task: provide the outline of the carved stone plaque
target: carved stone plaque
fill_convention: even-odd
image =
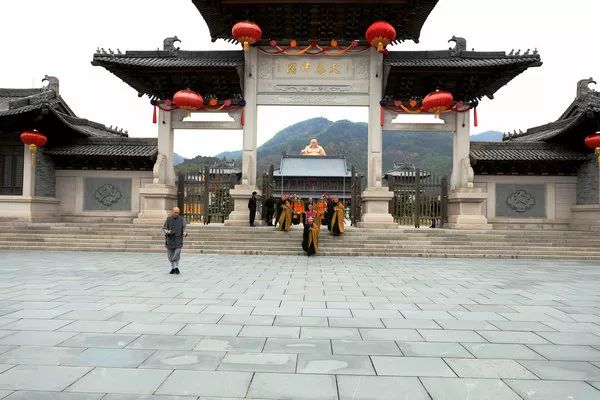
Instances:
[[[542,184],[496,184],[496,216],[501,217],[546,218],[546,187]]]
[[[334,57],[336,56],[277,56],[258,53],[258,94],[284,94],[286,100],[291,100],[290,94],[309,95],[313,98],[322,96],[329,97],[333,95],[343,96],[347,94],[368,94],[369,86],[369,70],[370,60],[368,54]],[[325,101],[310,101],[315,104],[325,104]],[[332,104],[341,104],[338,100]]]
[[[84,198],[83,211],[131,211],[131,206],[132,184],[131,179],[107,178],[86,178],[84,182]]]

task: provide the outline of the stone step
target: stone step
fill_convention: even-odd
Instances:
[[[397,249],[426,249],[435,248],[473,250],[522,250],[531,251],[540,249],[551,250],[560,250],[576,252],[590,248],[600,250],[600,246],[590,246],[545,242],[524,244],[516,242],[470,242],[466,243],[449,241],[445,242],[435,243],[424,241],[382,242],[353,242],[340,238],[321,238],[321,247],[334,246],[341,248],[363,248],[382,251]],[[163,238],[131,238],[127,237],[117,238],[88,238],[76,237],[70,238],[37,236],[39,237],[18,237],[0,238],[0,243],[12,244],[25,243],[40,243],[64,245],[66,243],[79,246],[92,245],[108,245],[115,246],[119,244],[145,246],[163,246]],[[279,246],[297,246],[301,239],[299,235],[295,237],[267,242],[250,238],[246,240],[236,240],[192,239],[186,241],[186,246],[204,246],[209,245],[227,248],[233,246],[262,248],[267,243],[275,243]]]
[[[594,261],[600,261],[600,255],[570,254],[525,253],[523,254],[501,254],[489,253],[485,254],[463,253],[439,252],[389,252],[384,254],[369,252],[357,252],[321,251],[318,256],[328,256],[343,257],[347,256],[358,257],[413,257],[436,258],[476,258],[499,259],[544,259]],[[190,253],[211,254],[282,255],[292,255],[305,256],[301,251],[285,251],[264,249],[260,250],[220,249],[185,249]],[[95,248],[76,249],[79,251],[96,252],[147,252],[162,253],[164,249],[129,248],[116,250],[113,248],[107,248],[99,247]],[[25,250],[30,251],[35,250],[50,251],[74,251],[69,247],[58,247],[50,249],[43,246],[29,246],[7,247],[0,245],[0,250]]]
[[[320,255],[345,256],[469,257],[490,258],[530,258],[592,260],[600,260],[600,234],[565,231],[462,231],[435,229],[366,230],[349,227],[346,234],[340,237],[333,237],[324,228],[321,235]],[[164,252],[164,238],[159,227],[128,224],[92,223],[34,223],[28,224],[0,223],[0,249],[29,250],[123,251],[128,252]],[[189,226],[190,237],[186,241],[185,251],[193,253],[287,255],[301,255],[300,245],[302,232],[300,226],[295,226],[290,233],[279,232],[270,227],[227,227],[215,224],[210,226],[194,225]]]

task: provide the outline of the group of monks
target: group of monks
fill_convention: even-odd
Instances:
[[[324,196],[322,200],[314,202],[311,198],[305,204],[302,200],[288,196],[282,196],[277,208],[276,219],[276,226],[281,231],[289,232],[293,225],[298,225],[302,223],[304,227],[302,247],[309,257],[318,253],[319,241],[319,237],[322,225],[326,225],[333,236],[338,236],[344,233],[345,229],[345,205],[335,196]]]

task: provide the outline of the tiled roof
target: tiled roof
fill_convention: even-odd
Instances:
[[[158,50],[156,51],[128,51],[124,54],[96,53],[93,58],[92,65],[106,67],[112,65],[118,65],[123,67],[142,68],[177,68],[227,67],[238,67],[244,65],[244,58],[242,50],[236,51],[170,51]]]
[[[205,96],[214,96],[220,99],[234,99],[242,96],[242,80],[244,60],[243,50],[229,51],[186,51],[178,50],[173,47],[165,50],[147,51],[128,51],[124,54],[116,54],[104,51],[96,52],[91,65],[103,67],[137,91],[139,95],[146,95],[155,99],[169,99],[179,90],[186,88],[194,90]]]
[[[281,41],[293,39],[301,42],[320,39],[327,40],[336,39],[342,43],[364,38],[366,30],[374,21],[385,20],[395,27],[398,40],[418,40],[422,26],[439,0],[364,0],[360,1],[318,0],[291,1],[287,0],[248,0],[240,1],[218,0],[192,0],[206,22],[213,40],[222,39],[232,40],[231,29],[236,22],[248,20],[255,22],[261,27],[263,42],[273,39]]]
[[[280,169],[274,171],[274,176],[312,177],[351,177],[351,172],[347,170],[345,158],[334,157],[300,156],[286,156],[282,158]]]
[[[50,111],[49,115],[53,116],[59,120],[64,126],[86,137],[126,137],[128,133],[107,127],[102,124],[77,117],[62,98],[53,90],[46,88],[38,88],[36,89],[0,89],[0,118],[12,117],[33,112],[38,112],[45,109]]]
[[[453,53],[451,49],[446,51],[391,51],[388,56],[384,58],[384,65],[396,67],[425,68],[477,68],[522,65],[527,67],[536,66],[541,63],[539,54],[517,55],[508,55],[504,52],[487,52],[463,51],[458,54]]]
[[[587,159],[587,155],[560,146],[542,142],[471,142],[471,148],[470,155],[472,162],[485,161],[529,161],[533,162],[544,161],[583,161]]]
[[[542,62],[537,52],[520,54],[500,52],[483,52],[466,50],[466,40],[462,38],[451,38],[458,43],[455,48],[441,51],[391,51],[384,59],[384,65],[387,76],[387,81],[385,85],[385,95],[392,98],[401,99],[419,98],[436,89],[442,89],[450,91],[454,96],[456,100],[469,101],[481,98],[485,96],[492,98],[497,91],[517,76],[529,68],[541,66]]]
[[[93,139],[81,140],[71,144],[53,148],[47,149],[45,153],[55,156],[99,156],[122,157],[156,157],[158,153],[157,143],[157,139],[137,138],[95,138]]]
[[[557,141],[576,142],[583,147],[583,137],[600,129],[600,92],[595,91],[587,88],[587,82],[592,82],[592,79],[583,79],[578,84],[578,94],[576,98],[569,106],[565,112],[554,122],[531,128],[524,132],[505,134],[503,140],[520,142]]]

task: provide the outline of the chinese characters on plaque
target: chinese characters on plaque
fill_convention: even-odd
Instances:
[[[350,63],[337,61],[330,62],[324,61],[315,61],[317,62],[301,60],[299,61],[295,60],[291,61],[287,60],[279,63],[276,68],[277,76],[289,78],[310,78],[319,77],[324,78],[335,77],[339,78],[348,77],[350,74]]]

